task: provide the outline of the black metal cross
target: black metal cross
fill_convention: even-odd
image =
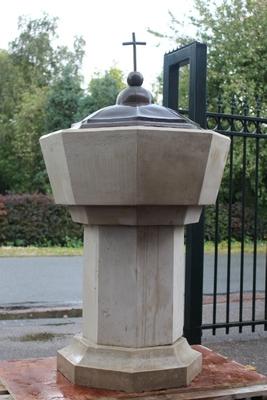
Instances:
[[[137,71],[137,67],[136,54],[136,46],[139,45],[146,45],[146,42],[137,42],[135,37],[135,33],[133,31],[132,36],[132,41],[130,42],[123,42],[123,45],[133,45],[133,59],[134,71]]]

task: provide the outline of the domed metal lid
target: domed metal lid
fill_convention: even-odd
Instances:
[[[136,53],[136,46],[147,44],[144,42],[137,42],[135,38],[135,33],[132,33],[132,41],[123,43],[123,45],[133,45],[133,61],[134,71],[129,74],[127,79],[128,87],[120,92],[117,98],[116,105],[103,108],[95,112],[88,116],[80,122],[71,126],[75,128],[108,127],[115,126],[131,126],[140,125],[164,127],[196,128],[200,129],[199,125],[173,110],[159,105],[152,104],[152,96],[150,92],[142,87],[143,81],[143,77],[141,73],[137,72]]]
[[[166,107],[152,104],[152,96],[150,92],[142,87],[143,77],[139,72],[135,71],[130,73],[127,80],[128,86],[127,88],[120,92],[117,98],[116,105],[103,108],[95,112],[88,116],[79,123],[71,125],[74,128],[86,128],[97,127],[120,126],[134,126],[139,125],[165,127],[196,128],[200,128],[197,124],[175,111]]]

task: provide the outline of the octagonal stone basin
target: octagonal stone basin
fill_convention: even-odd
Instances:
[[[213,131],[207,130],[132,126],[128,127],[79,129],[70,129],[58,131],[44,136],[40,139],[41,146],[52,189],[56,203],[71,206],[77,205],[84,206],[199,206],[215,203],[221,181],[230,143],[230,139]]]

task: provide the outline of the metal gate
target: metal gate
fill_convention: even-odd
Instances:
[[[206,45],[196,42],[164,55],[164,79],[163,102],[165,106],[187,113],[189,117],[201,125],[231,137],[231,147],[222,187],[215,207],[206,209],[206,227],[203,213],[199,223],[188,227],[186,234],[186,266],[184,334],[191,344],[201,343],[202,329],[209,330],[215,335],[218,329],[224,329],[227,335],[231,328],[237,327],[240,333],[248,326],[254,333],[256,326],[261,325],[267,330],[267,265],[264,241],[267,230],[267,195],[262,188],[267,188],[267,178],[265,152],[267,155],[267,119],[260,116],[260,103],[259,98],[254,108],[256,116],[249,116],[249,107],[245,98],[242,105],[242,112],[238,111],[234,95],[228,109],[228,113],[224,112],[222,100],[218,98],[216,112],[206,112]],[[209,296],[211,312],[209,321],[203,322],[202,314],[203,308],[204,241],[205,237],[213,242],[212,266],[209,270],[208,280],[212,281]],[[189,67],[188,110],[179,110],[179,72],[187,63]],[[246,256],[246,243],[249,239],[251,256]],[[224,255],[218,250],[223,239],[225,243]],[[257,315],[257,303],[260,299],[261,314]],[[241,244],[239,249],[233,248],[233,240]],[[233,282],[234,277],[239,282]],[[234,301],[236,307],[231,307]],[[217,314],[220,307],[220,315]],[[259,257],[261,262],[259,267]]]

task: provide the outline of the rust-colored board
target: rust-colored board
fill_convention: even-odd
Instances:
[[[1,383],[1,380],[0,383],[0,396],[8,394],[8,392],[4,385]],[[0,400],[2,400],[2,397],[0,397]]]
[[[248,397],[254,397],[267,395],[267,377],[264,376],[222,356],[202,346],[192,346],[203,354],[203,369],[201,374],[187,387],[177,389],[157,391],[148,393],[129,393],[92,389],[87,388],[72,384],[65,379],[56,369],[56,358],[52,357],[40,359],[34,359],[11,361],[2,361],[0,364],[0,378],[3,383],[15,400],[50,400],[54,399],[67,400],[112,400],[117,399],[168,400],[180,400],[221,398],[238,399]]]
[[[263,397],[267,395],[267,384],[261,385],[250,386],[241,388],[225,389],[204,390],[194,391],[180,392],[163,394],[148,395],[142,398],[145,400],[213,400],[211,399],[224,400],[247,399],[260,397],[263,400],[267,400],[267,397]],[[141,397],[131,397],[126,400],[137,400]]]

